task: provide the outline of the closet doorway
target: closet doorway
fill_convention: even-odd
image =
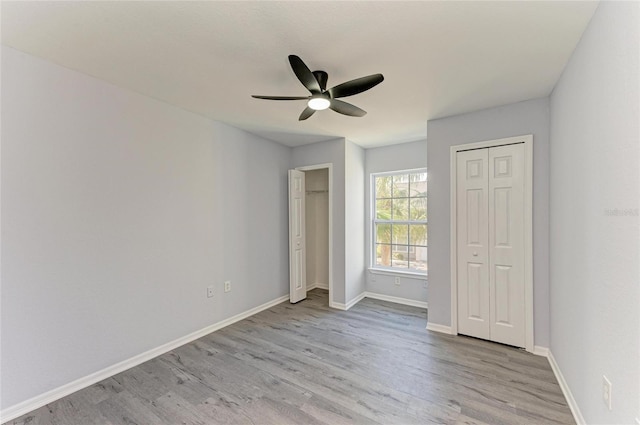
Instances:
[[[458,333],[533,350],[532,216],[532,135],[515,137],[451,147],[451,289],[452,333]]]
[[[300,167],[290,171],[290,175],[298,175],[297,181],[302,185],[297,195],[292,192],[292,182],[290,181],[289,217],[290,239],[290,282],[291,302],[296,302],[306,298],[306,291],[316,288],[326,289],[329,293],[328,301],[331,305],[332,286],[332,261],[331,257],[332,235],[332,201],[331,197],[332,177],[332,164],[319,164],[310,166]],[[300,200],[304,200],[299,207],[294,204],[300,204]],[[303,246],[300,251],[300,242]]]

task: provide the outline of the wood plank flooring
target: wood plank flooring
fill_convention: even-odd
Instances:
[[[347,312],[328,309],[327,291],[316,289],[309,293],[308,299],[294,305],[283,303],[41,408],[11,422],[15,424],[79,424],[234,424],[277,425],[328,424],[574,424],[572,415],[546,359],[516,349],[471,338],[448,336],[426,331],[426,310],[366,298]]]

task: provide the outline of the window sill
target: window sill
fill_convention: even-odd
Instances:
[[[428,276],[428,273],[421,273],[406,271],[394,270],[375,268],[371,267],[367,270],[373,274],[385,275],[394,276],[401,276],[407,278],[419,280],[427,280]]]

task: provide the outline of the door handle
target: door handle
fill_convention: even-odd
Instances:
[[[478,256],[478,252],[476,251],[474,251],[473,254],[473,256]]]

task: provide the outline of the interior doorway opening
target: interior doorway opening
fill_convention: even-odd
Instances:
[[[328,204],[329,200],[328,168],[305,171],[305,197],[306,251],[306,275],[307,289],[319,288],[329,290],[329,240],[328,236],[329,214]]]
[[[331,191],[332,185],[332,164],[320,164],[295,168],[305,173],[305,206],[304,210],[305,222],[305,276],[307,290],[318,288],[328,290],[328,304],[332,305],[333,286],[332,269],[332,245],[333,241],[332,232],[332,195]]]

